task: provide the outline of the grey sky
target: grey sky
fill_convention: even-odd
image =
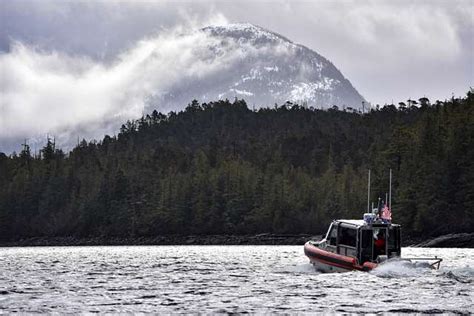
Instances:
[[[184,37],[177,36],[207,25],[237,22],[249,22],[267,28],[314,50],[333,62],[371,104],[382,104],[426,96],[432,100],[449,98],[453,94],[463,96],[474,82],[474,0],[416,1],[346,1],[161,1],[157,2],[16,0],[0,2],[0,85],[2,93],[0,103],[0,151],[16,148],[23,137],[43,139],[47,132],[67,139],[79,137],[96,138],[114,131],[113,122],[140,116],[143,109],[143,98],[152,93],[156,83],[163,90],[169,82],[180,83],[180,75],[191,70],[207,71],[193,64],[193,48],[208,40],[195,34]],[[149,55],[158,46],[160,56]],[[145,55],[149,57],[145,66],[141,61]]]
[[[136,43],[139,39],[165,31],[178,25],[185,27],[200,27],[217,21],[248,22],[260,25],[283,35],[318,52],[333,62],[354,85],[364,97],[373,103],[383,103],[421,96],[444,99],[452,94],[464,94],[473,82],[473,42],[474,34],[473,7],[474,1],[344,1],[189,1],[131,2],[47,1],[1,1],[0,49],[7,51],[13,39],[48,50],[57,50],[76,55],[84,54],[99,59],[110,59]]]

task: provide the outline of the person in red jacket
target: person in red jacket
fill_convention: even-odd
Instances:
[[[380,255],[385,255],[385,239],[381,231],[380,231],[374,241],[375,251],[375,258]]]

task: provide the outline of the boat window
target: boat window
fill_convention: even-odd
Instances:
[[[387,240],[386,235],[387,231],[384,227],[379,229],[374,229],[374,259],[381,255],[386,255]]]
[[[373,235],[371,230],[363,230],[362,232],[362,236],[361,247],[365,249],[368,248],[372,248]]]
[[[368,229],[363,229],[361,232],[361,245],[360,262],[372,261],[373,245],[373,231]]]
[[[390,229],[389,232],[388,241],[388,245],[390,249],[396,249],[397,247],[396,233],[395,232],[393,229]]]
[[[392,227],[389,229],[388,242],[388,254],[391,255],[392,253],[396,255],[400,255],[400,230],[396,228]]]
[[[329,239],[329,244],[335,246],[337,243],[337,226],[333,225],[332,224],[330,231],[328,235]]]
[[[345,227],[341,227],[340,230],[340,235],[339,244],[345,245],[353,247],[356,247],[357,235],[357,230],[355,229]]]

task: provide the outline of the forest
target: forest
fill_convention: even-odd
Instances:
[[[210,102],[201,104],[194,100],[182,111],[165,114],[155,111],[138,119],[125,122],[116,136],[106,136],[100,141],[81,141],[68,153],[57,147],[51,138],[37,155],[25,143],[21,152],[9,154],[0,153],[0,239],[7,240],[44,236],[104,236],[133,237],[138,236],[277,233],[282,234],[319,234],[324,232],[333,218],[360,218],[367,209],[367,172],[372,169],[371,200],[385,199],[389,184],[389,169],[393,169],[392,202],[392,220],[403,225],[404,236],[436,236],[448,233],[474,231],[474,92],[471,88],[465,97],[432,102],[425,97],[371,109],[367,113],[335,107],[323,110],[291,103],[255,110],[249,109],[244,100]]]

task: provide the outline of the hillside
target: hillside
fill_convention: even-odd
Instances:
[[[41,150],[41,156],[33,157],[28,146],[18,155],[0,155],[0,233],[3,240],[37,236],[152,236],[170,234],[186,234],[322,233],[333,218],[348,217],[361,217],[366,208],[366,185],[367,169],[372,169],[372,201],[384,196],[388,189],[388,170],[392,167],[394,173],[393,204],[393,220],[404,225],[405,234],[411,236],[428,236],[474,231],[474,94],[470,91],[465,98],[431,103],[423,97],[418,105],[387,106],[364,115],[335,109],[319,110],[289,103],[270,109],[250,110],[244,100],[222,101],[200,104],[194,101],[183,111],[166,115],[156,112],[123,125],[117,137],[106,136],[99,142],[82,142],[67,154],[55,147],[52,140]]]

